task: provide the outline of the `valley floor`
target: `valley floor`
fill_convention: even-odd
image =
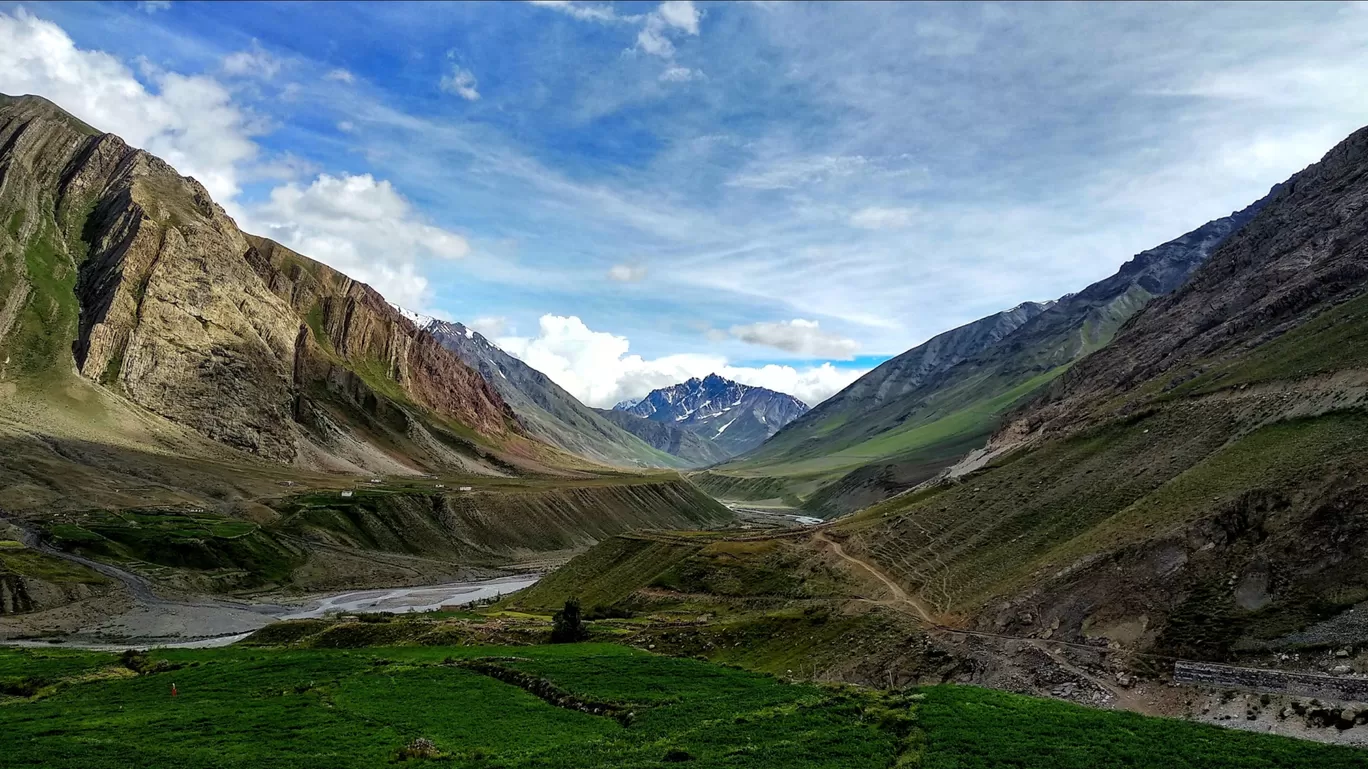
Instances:
[[[664,657],[616,645],[574,644],[560,646],[371,648],[344,650],[235,647],[209,650],[163,650],[146,655],[44,650],[0,650],[0,731],[5,737],[7,767],[175,767],[179,769],[234,767],[376,767],[404,760],[461,767],[648,767],[681,762],[697,767],[925,767],[929,769],[1008,767],[1165,767],[1318,767],[1329,769],[1365,766],[1365,753],[1354,750],[1076,706],[969,687],[941,686],[891,693],[849,686],[808,684],[687,659]]]

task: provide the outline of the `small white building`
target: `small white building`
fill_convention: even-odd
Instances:
[[[350,490],[345,490],[341,492],[341,497],[345,498],[349,498],[354,495],[354,491]]]
[[[469,492],[473,490],[474,489],[470,486],[462,486],[457,489],[461,492]]]

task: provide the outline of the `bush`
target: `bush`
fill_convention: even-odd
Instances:
[[[26,698],[35,696],[41,689],[51,683],[48,679],[35,676],[31,676],[20,679],[0,680],[0,694]]]
[[[571,643],[585,640],[588,635],[581,613],[580,601],[573,597],[567,599],[562,610],[554,613],[551,643]]]

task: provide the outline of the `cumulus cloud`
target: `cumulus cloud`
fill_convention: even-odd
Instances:
[[[476,76],[469,70],[453,64],[449,72],[440,80],[440,86],[443,91],[458,95],[468,101],[477,101],[481,95],[477,89],[478,83]]]
[[[733,326],[729,330],[731,336],[746,343],[767,346],[805,356],[852,360],[860,345],[855,341],[821,330],[818,321],[795,319],[789,321],[765,322]]]
[[[869,369],[840,369],[828,362],[817,366],[801,368],[785,365],[768,364],[762,367],[745,367],[725,366],[718,373],[723,376],[745,384],[763,387],[795,396],[809,406],[815,406],[840,391],[866,373]]]
[[[355,82],[355,76],[349,70],[341,68],[337,68],[331,70],[324,76],[327,80],[350,84]]]
[[[432,292],[419,268],[421,259],[459,259],[470,251],[467,241],[461,236],[425,222],[388,180],[378,180],[367,174],[334,176],[322,173],[306,188],[292,182],[273,189],[267,201],[250,208],[244,218],[244,228],[267,236],[373,286],[391,302],[426,312]]]
[[[867,207],[854,212],[849,219],[851,225],[858,228],[874,230],[889,229],[898,229],[910,226],[917,218],[919,212],[916,208],[904,207],[887,208],[881,207]]]
[[[731,366],[724,356],[701,354],[678,354],[649,359],[630,353],[630,343],[627,337],[591,330],[578,317],[549,315],[541,316],[537,337],[503,337],[496,340],[504,350],[544,373],[559,385],[590,406],[607,407],[625,399],[642,396],[654,389],[713,373],[747,384],[766,387],[791,394],[812,406],[825,399],[862,375],[865,371],[838,369],[829,363],[803,369],[772,364],[761,367]]]
[[[611,267],[608,272],[608,277],[614,281],[623,282],[637,282],[643,280],[647,274],[647,268],[640,265],[619,264]]]
[[[141,147],[165,159],[180,171],[201,181],[218,202],[227,204],[239,193],[238,165],[251,160],[257,154],[251,115],[233,103],[230,91],[212,77],[187,76],[150,69],[146,75],[159,90],[150,92],[121,61],[106,53],[79,49],[62,28],[19,8],[12,14],[0,12],[0,93],[43,95],[97,129],[116,133],[132,145]]]
[[[673,58],[676,48],[667,35],[672,32],[679,31],[695,36],[699,34],[699,21],[701,14],[689,0],[669,0],[660,5],[654,12],[645,15],[642,20],[642,27],[638,34],[634,50],[667,59]]]
[[[258,41],[253,40],[249,49],[233,53],[225,57],[222,61],[222,69],[229,75],[245,77],[258,77],[262,79],[271,79],[281,70],[281,64],[280,60],[265,50]]]
[[[666,25],[682,30],[691,35],[699,35],[699,22],[701,15],[690,0],[668,0],[660,5],[656,12]]]

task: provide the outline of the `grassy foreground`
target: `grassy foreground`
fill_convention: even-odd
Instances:
[[[243,648],[162,651],[129,662],[111,654],[59,651],[0,650],[0,723],[5,767],[378,767],[401,762],[459,767],[650,767],[678,763],[699,767],[1310,767],[1364,767],[1368,756],[1360,751],[1075,706],[965,687],[941,686],[906,695],[803,684],[692,660],[662,657],[615,645],[583,644],[563,646],[364,649],[351,651]]]

